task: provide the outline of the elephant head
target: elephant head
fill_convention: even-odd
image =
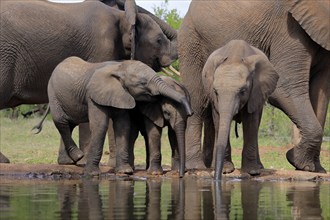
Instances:
[[[135,101],[152,101],[157,100],[153,97],[156,96],[161,95],[181,104],[183,107],[187,115],[191,115],[192,112],[189,101],[185,95],[179,93],[169,86],[149,67],[141,62],[128,60],[121,63],[111,62],[106,62],[109,64],[96,69],[87,86],[87,89],[91,99],[97,103],[104,106],[110,106],[123,109],[131,109],[135,107]]]
[[[150,12],[140,7],[136,6],[135,1],[131,0],[124,1],[120,0],[114,1],[104,1],[102,2],[112,7],[117,7],[118,9],[125,10],[126,20],[128,23],[128,30],[130,34],[123,37],[124,47],[126,48],[130,48],[131,54],[131,59],[139,60],[145,63],[151,67],[156,71],[160,71],[161,67],[167,67],[178,58],[177,45],[177,31],[169,26],[169,25]],[[148,53],[145,52],[145,48],[148,48]]]
[[[169,126],[169,137],[172,150],[172,169],[176,169],[179,168],[179,174],[181,178],[184,174],[185,170],[185,138],[186,122],[189,115],[185,109],[183,105],[167,97],[163,97],[156,102],[152,102],[145,104],[140,104],[139,109],[145,117],[149,119],[157,126],[162,128],[166,125]],[[187,90],[179,83],[171,77],[163,76],[159,76],[167,85],[186,98],[190,106],[190,96]]]
[[[278,79],[278,75],[272,65],[264,54],[256,48],[249,45],[244,41],[237,40],[233,40],[223,47],[213,52],[208,59],[204,66],[202,79],[204,88],[212,104],[213,114],[218,116],[214,123],[216,127],[217,137],[215,145],[216,149],[216,161],[215,179],[221,179],[221,175],[223,166],[224,154],[229,136],[231,120],[241,111],[245,111],[249,114],[254,114],[257,110],[262,108],[268,97],[275,89]]]

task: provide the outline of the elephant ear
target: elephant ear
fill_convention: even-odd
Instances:
[[[126,0],[125,3],[125,14],[131,29],[130,42],[131,40],[131,60],[134,60],[135,54],[135,36],[136,32],[135,30],[136,18],[137,8],[136,4],[134,0]]]
[[[227,57],[225,57],[221,54],[219,52],[219,50],[212,53],[207,60],[203,68],[202,73],[202,78],[203,86],[208,97],[211,93],[211,89],[213,88],[214,74],[216,70],[222,63],[226,61]]]
[[[330,9],[328,0],[320,0],[316,1],[308,0],[291,0],[291,7],[289,11],[295,19],[312,39],[317,43],[327,50],[330,50]]]
[[[247,109],[248,107],[248,113],[252,113],[263,106],[266,101],[271,94],[275,90],[279,76],[275,70],[273,66],[265,55],[253,55],[243,59],[243,62],[247,64],[249,70],[254,72],[253,76],[252,85],[252,89],[249,97],[248,104]]]
[[[100,105],[105,106],[109,106],[122,109],[131,109],[135,107],[135,100],[131,95],[123,86],[118,75],[111,73],[115,70],[111,67],[107,67],[107,66],[96,70],[92,76],[87,86],[87,91],[90,98],[95,102]]]
[[[139,104],[138,107],[141,113],[149,119],[156,125],[159,127],[163,128],[164,126],[164,118],[163,116],[161,107],[159,102],[143,102],[143,104]]]

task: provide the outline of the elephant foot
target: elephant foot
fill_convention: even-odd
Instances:
[[[102,173],[101,172],[98,166],[94,165],[89,165],[91,166],[85,166],[84,173],[85,176],[98,176]]]
[[[320,163],[315,163],[315,171],[313,172],[323,173],[327,173],[327,171],[322,167]]]
[[[179,160],[174,159],[172,158],[171,166],[171,170],[176,171],[174,170],[179,170],[179,164],[180,166]]]
[[[130,175],[133,174],[133,170],[131,166],[129,164],[126,164],[122,165],[118,167],[116,167],[115,172],[118,174],[126,174]]]
[[[153,175],[161,175],[163,174],[163,170],[161,166],[159,165],[151,165],[148,170],[147,173]]]
[[[315,168],[315,172],[322,173],[327,173],[327,172],[322,166],[320,162],[319,155],[319,154],[315,156],[314,160]]]
[[[116,158],[114,157],[109,157],[109,159],[107,165],[112,168],[115,168],[116,166]]]
[[[81,166],[85,166],[87,163],[87,159],[86,158],[88,157],[85,156],[77,162],[76,165]]]
[[[69,153],[70,156],[73,161],[76,162],[83,158],[84,157],[84,153],[77,147],[76,147],[72,149]]]
[[[304,149],[302,149],[298,147],[295,147],[291,149],[286,153],[286,157],[290,164],[296,168],[298,170],[306,171],[311,172],[318,172],[314,163],[313,158],[311,155],[312,152],[308,152]],[[321,168],[324,169],[323,167],[319,168],[321,171]]]
[[[189,169],[194,169],[201,170],[206,169],[206,167],[202,159],[192,159],[190,160],[186,160],[186,168]]]
[[[76,163],[66,154],[65,155],[63,154],[64,155],[59,155],[57,161],[59,165],[72,165]]]
[[[225,161],[223,167],[223,171],[222,169],[223,174],[225,174],[232,173],[235,169],[234,164],[230,161]]]
[[[0,163],[10,163],[10,161],[5,155],[0,152]]]
[[[258,175],[262,174],[261,173],[262,168],[263,170],[263,166],[258,163],[257,164],[254,160],[253,162],[244,162],[242,165],[241,169],[241,173],[247,173],[253,176]]]

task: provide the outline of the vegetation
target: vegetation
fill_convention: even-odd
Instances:
[[[0,113],[0,141],[1,151],[10,158],[12,163],[45,164],[56,164],[58,149],[60,141],[60,136],[53,123],[49,115],[47,119],[44,123],[43,129],[41,133],[36,135],[31,131],[32,127],[38,123],[41,117],[36,113],[27,118],[20,115],[15,119],[9,118],[12,114],[12,110],[2,110]],[[265,108],[259,132],[259,142],[261,158],[266,168],[285,169],[294,169],[286,160],[285,153],[292,146],[291,141],[292,124],[282,112],[268,105]],[[233,156],[234,164],[239,168],[241,161],[242,139],[242,130],[239,124],[238,129],[239,138],[236,138],[233,130],[235,126],[232,124],[231,143],[233,147]],[[145,144],[141,135],[136,142],[135,150],[135,160],[136,164],[145,165]],[[162,139],[162,160],[164,165],[171,165],[171,152],[167,135],[167,131],[164,131]],[[328,170],[330,170],[330,142],[323,142],[322,148],[321,159],[322,165]],[[108,157],[108,141],[106,140],[104,149],[104,153],[101,163],[107,163]],[[77,144],[78,142],[78,129],[74,129],[73,136]],[[22,113],[28,110],[32,107],[24,105],[20,107]],[[327,116],[327,124],[330,124],[330,113]],[[326,136],[330,136],[330,133],[325,133]]]

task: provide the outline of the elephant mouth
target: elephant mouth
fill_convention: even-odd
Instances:
[[[161,71],[161,68],[164,66],[162,66],[160,61],[158,57],[157,59],[154,60],[156,61],[154,61],[152,66],[153,70],[157,72]]]

